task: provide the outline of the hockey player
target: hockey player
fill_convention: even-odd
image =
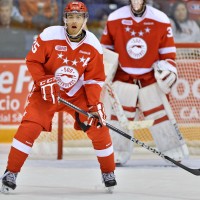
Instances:
[[[91,126],[87,131],[87,135],[91,140],[96,153],[97,158],[100,165],[103,181],[106,187],[110,189],[117,184],[115,178],[114,172],[115,168],[113,148],[108,129],[105,125],[105,117],[103,105],[99,100],[102,87],[105,79],[102,48],[100,43],[96,37],[90,32],[84,30],[88,17],[88,11],[85,5],[81,2],[77,1],[72,1],[65,7],[63,19],[65,26],[54,26],[46,28],[38,37],[34,42],[32,48],[26,58],[26,62],[28,69],[31,74],[34,81],[34,86],[29,96],[22,121],[14,137],[8,159],[7,168],[2,178],[3,192],[16,188],[16,178],[29,154],[35,140],[39,135],[41,131],[51,131],[51,121],[55,112],[62,111],[69,112],[75,119],[75,111],[64,105],[58,104],[57,97],[59,96],[87,111],[92,113],[98,117],[98,121],[95,117],[88,119],[84,116],[79,115],[79,119],[82,123],[88,120]],[[80,126],[76,120],[74,127],[75,129],[80,130]],[[96,127],[97,121],[101,123],[101,128]]]
[[[168,94],[178,78],[175,59],[176,54],[176,50],[173,37],[172,30],[169,19],[164,13],[152,7],[147,5],[145,0],[130,0],[128,5],[118,9],[109,15],[105,29],[101,38],[101,42],[102,46],[111,50],[119,54],[119,62],[112,86],[115,92],[121,101],[125,114],[130,121],[137,118],[136,110],[137,105],[143,113],[145,119],[150,120],[155,120],[154,126],[149,129],[159,150],[163,153],[179,161],[188,156],[188,149],[178,129],[170,106],[166,96]],[[116,163],[122,164],[129,160],[132,150],[132,143],[116,134],[111,131]],[[119,120],[112,109],[107,115],[107,119],[110,119],[112,124],[120,128]],[[130,135],[133,133],[129,131]]]

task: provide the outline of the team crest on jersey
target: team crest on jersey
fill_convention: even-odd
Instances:
[[[132,38],[127,42],[126,49],[130,57],[136,59],[140,59],[146,54],[147,50],[147,45],[145,41],[141,38],[137,37],[133,38]]]
[[[58,68],[55,73],[55,77],[57,82],[59,86],[65,89],[71,88],[74,84],[75,85],[78,80],[79,75],[78,71],[74,68],[69,66],[63,66],[59,68]]]
[[[67,46],[56,45],[55,48],[55,50],[60,51],[67,51]]]

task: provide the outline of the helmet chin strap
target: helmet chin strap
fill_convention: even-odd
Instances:
[[[68,19],[64,18],[65,29],[68,37],[71,39],[78,39],[82,37],[82,31],[85,26],[87,22],[87,18],[86,17],[83,23],[82,26],[78,32],[78,33],[73,35],[68,33],[67,26],[67,20]]]

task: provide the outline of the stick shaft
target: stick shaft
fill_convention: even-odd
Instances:
[[[108,123],[106,123],[106,126],[110,129],[116,132],[126,138],[137,144],[142,147],[159,156],[171,162],[177,166],[178,166],[183,169],[195,175],[200,175],[200,169],[192,169],[182,164],[167,156],[166,156],[160,152],[153,148],[147,145],[141,141],[129,135],[117,128],[113,126]],[[65,100],[59,97],[58,96],[58,101],[73,109],[79,113],[80,113],[90,118],[91,117],[93,117],[93,115],[87,112]]]

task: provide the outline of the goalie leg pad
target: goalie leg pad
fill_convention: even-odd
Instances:
[[[110,130],[109,129],[112,140],[114,152],[115,163],[118,164],[125,164],[130,158],[132,154],[133,149],[133,145],[134,143],[127,139],[128,138],[123,137],[115,132],[116,131]],[[129,130],[126,129],[121,127],[118,121],[112,120],[108,123],[115,127],[123,131],[132,136],[134,135],[133,131]]]
[[[187,147],[179,131],[175,125],[173,125],[172,121],[169,120],[169,110],[166,112],[164,104],[166,104],[166,102],[164,102],[160,93],[162,92],[158,87],[157,83],[148,86],[140,89],[139,94],[139,101],[140,107],[143,113],[144,113],[145,119],[151,119],[155,120],[155,125],[152,127],[150,127],[150,131],[157,147],[161,152],[170,157],[176,160],[181,161],[183,158],[188,156],[188,152]],[[149,98],[149,97],[153,97],[154,98]]]
[[[137,85],[125,83],[117,81],[113,83],[113,89],[117,96],[123,108],[125,116],[126,116],[128,120],[134,120],[136,111],[136,105],[138,93],[139,89]],[[125,164],[130,158],[132,153],[133,147],[133,142],[130,141],[120,135],[115,133],[114,131],[110,130],[110,132],[112,139],[114,149],[115,157],[115,163]],[[116,113],[111,109],[110,113],[106,113],[110,120],[110,124],[122,130],[128,134],[132,136],[133,136],[133,131],[127,129],[122,127],[117,119]],[[110,103],[110,109],[112,106]]]
[[[177,136],[176,131],[174,127],[170,122],[169,120],[162,122],[153,126],[149,128],[155,143],[157,147],[163,154],[172,158],[177,161],[181,161],[183,158],[189,156],[184,153],[187,152],[187,147],[183,140],[179,140],[179,139]]]
[[[131,121],[133,121],[135,117],[136,109],[136,105],[139,91],[139,87],[137,85],[133,84],[126,83],[118,81],[117,81],[113,83],[113,88],[116,93],[123,108],[125,114],[127,118]],[[111,114],[116,115],[113,113],[113,109],[111,112]]]

